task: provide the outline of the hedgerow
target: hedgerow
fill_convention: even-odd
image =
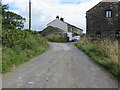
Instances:
[[[47,39],[46,39],[42,36],[36,31],[26,30],[17,30],[3,29],[2,32],[2,73],[5,73],[11,71],[13,67],[17,66],[25,62],[26,62],[35,56],[36,56],[43,53],[44,52],[49,48],[49,45]]]

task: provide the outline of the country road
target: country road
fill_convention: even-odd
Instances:
[[[118,88],[118,83],[116,79],[114,78],[106,71],[101,67],[95,63],[87,56],[81,51],[74,46],[73,43],[50,43],[51,45],[51,49],[47,51],[43,54],[39,56],[36,57],[30,61],[22,65],[11,73],[10,73],[2,78],[3,82],[2,83],[3,88]]]

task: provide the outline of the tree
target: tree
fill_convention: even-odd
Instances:
[[[2,12],[4,16],[5,10],[8,10],[9,7],[8,4],[4,5],[3,6],[0,2],[0,6],[2,6]]]
[[[8,10],[9,6],[7,5],[2,5],[2,17],[3,15],[2,22],[2,28],[16,29],[22,29],[24,26],[25,18],[22,17],[22,16],[10,11],[5,11]]]

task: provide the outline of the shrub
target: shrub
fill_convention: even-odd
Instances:
[[[51,42],[68,42],[67,38],[63,37],[59,35],[47,35],[46,38]]]
[[[3,41],[2,56],[3,56],[2,59],[2,73],[5,73],[11,71],[11,69],[15,66],[17,66],[25,62],[26,62],[35,56],[36,56],[43,53],[44,52],[49,48],[49,45],[47,39],[46,39],[37,32],[28,30],[14,30],[5,29],[4,28],[2,37]]]

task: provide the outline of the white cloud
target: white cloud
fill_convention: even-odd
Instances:
[[[2,1],[5,3],[12,3],[16,0],[6,0]]]
[[[86,26],[86,17],[85,19],[86,14],[85,14],[87,10],[88,10],[101,1],[102,0],[91,0],[85,1],[81,0],[82,2],[82,3],[77,4],[73,4],[65,3],[67,4],[63,4],[60,2],[64,0],[31,0],[32,2],[32,29],[35,30],[41,30],[51,21],[55,19],[56,15],[60,15],[59,16],[64,18],[66,22],[67,22],[74,25],[78,26],[80,28],[84,29],[84,33],[85,32]],[[15,12],[16,12],[21,15],[27,19],[27,21],[25,25],[26,28],[28,28],[28,4],[29,0],[4,0],[4,3],[8,3],[9,5],[9,3],[15,6],[12,6],[12,8],[18,8],[14,10],[11,10]],[[80,1],[80,0],[76,0],[76,1]]]

